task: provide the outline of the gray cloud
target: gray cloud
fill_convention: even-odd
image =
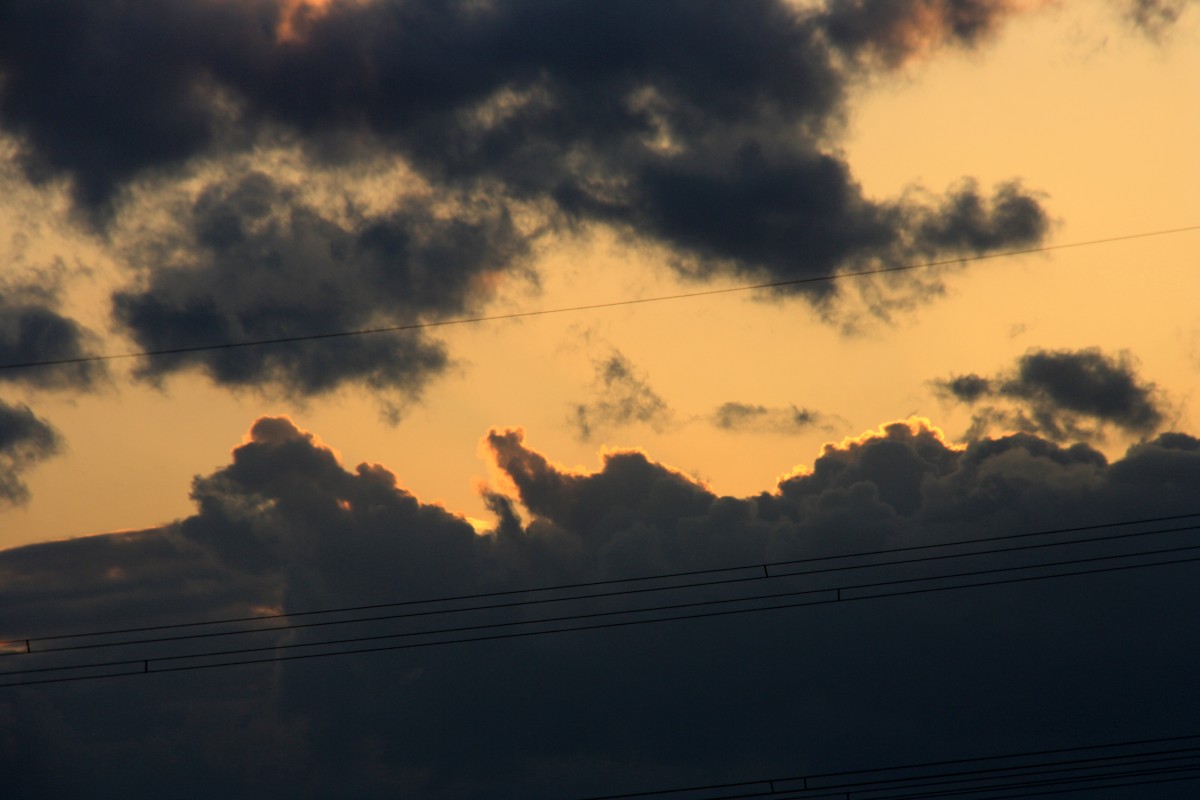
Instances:
[[[922,488],[927,479],[938,478],[955,470],[959,457],[958,453],[948,448],[935,431],[902,423],[894,423],[884,428],[882,434],[847,443],[844,447],[827,446],[815,463],[812,472],[783,479],[778,487],[785,498],[803,498],[853,490],[857,486],[870,485],[873,503],[889,505],[895,514],[912,515],[922,504]]]
[[[29,490],[22,480],[23,474],[37,463],[57,453],[61,447],[61,441],[56,431],[46,421],[35,416],[28,406],[7,404],[0,399],[0,505],[16,505],[28,500]]]
[[[773,408],[760,405],[731,401],[723,404],[714,411],[711,417],[712,423],[720,429],[733,432],[747,432],[771,434],[796,434],[823,423],[824,415],[806,408],[799,408],[794,405],[784,408]]]
[[[681,153],[647,160],[624,202],[578,196],[574,201],[588,206],[588,211],[624,224],[676,247],[685,256],[673,264],[684,274],[696,278],[729,271],[747,279],[801,282],[776,288],[779,293],[801,293],[818,303],[838,295],[842,288],[832,283],[802,283],[830,276],[847,269],[902,265],[922,260],[966,255],[1037,244],[1048,234],[1049,218],[1039,202],[1016,182],[997,185],[990,197],[969,180],[957,185],[940,198],[915,190],[896,200],[876,201],[865,196],[846,163],[803,142],[772,143],[746,136],[731,141],[701,142]]]
[[[963,402],[972,403],[990,395],[993,391],[991,379],[972,373],[934,382],[936,387],[943,393]]]
[[[1,691],[0,718],[21,736],[0,735],[0,762],[10,788],[34,799],[117,786],[129,796],[260,797],[264,789],[300,797],[413,795],[434,798],[564,798],[1189,732],[1196,719],[1186,609],[1198,599],[1191,567],[1184,565],[823,607],[442,647]],[[923,422],[897,423],[825,450],[812,466],[755,497],[725,497],[638,452],[611,452],[595,472],[564,471],[512,430],[491,431],[485,444],[517,496],[490,495],[502,521],[492,534],[478,536],[464,520],[413,496],[381,465],[345,468],[327,446],[286,419],[263,418],[226,466],[195,480],[196,514],[158,529],[32,545],[0,552],[0,638],[250,615],[272,608],[292,611],[728,566],[1193,511],[1200,470],[1200,440],[1183,433],[1164,434],[1111,463],[1084,444],[1067,448],[1028,433],[953,447]],[[310,641],[297,629],[287,643]]]
[[[990,378],[970,374],[933,382],[940,392],[957,400],[971,404],[1002,400],[1001,405],[983,405],[977,414],[975,429],[977,433],[992,424],[1010,425],[1057,440],[1101,437],[1104,425],[1112,425],[1128,433],[1146,435],[1159,428],[1165,421],[1164,400],[1156,385],[1140,380],[1129,354],[1110,356],[1092,348],[1080,350],[1034,350],[1022,356],[1013,372]]]
[[[671,411],[667,403],[649,384],[646,378],[637,374],[634,365],[619,351],[614,350],[610,356],[596,363],[595,396],[590,402],[577,404],[570,419],[581,440],[586,441],[600,430],[619,428],[633,424],[646,424],[658,431],[671,420]]]
[[[1027,354],[1020,359],[1017,376],[1004,387],[1005,393],[1028,401],[1035,406],[1048,405],[1111,422],[1129,431],[1146,433],[1162,424],[1163,416],[1155,400],[1156,387],[1139,381],[1128,354],[1107,357],[1096,348],[1080,351],[1040,351]]]
[[[83,358],[94,354],[93,344],[96,337],[84,327],[59,312],[58,288],[49,273],[38,283],[0,281],[0,364],[9,365]],[[18,383],[39,388],[86,390],[94,388],[107,375],[103,364],[95,361],[51,366],[0,369],[0,382]]]
[[[481,204],[461,208],[454,217],[442,217],[424,202],[415,201],[384,215],[359,214],[343,221],[305,201],[296,189],[259,172],[211,185],[185,211],[184,230],[145,247],[136,257],[147,264],[142,285],[114,294],[114,314],[142,348],[156,350],[329,333],[411,323],[466,311],[485,293],[481,280],[523,263],[527,247],[504,210]],[[147,360],[139,373],[153,379],[190,366],[200,366],[215,382],[230,386],[272,385],[298,395],[316,395],[351,380],[415,396],[427,379],[445,369],[449,360],[443,348],[418,330],[377,335],[325,339],[272,346],[209,350]],[[167,253],[182,251],[181,263],[152,263]]]
[[[145,177],[176,173],[195,159],[244,150],[282,129],[320,163],[348,163],[383,149],[410,163],[431,184],[453,192],[487,193],[499,202],[534,202],[566,221],[603,221],[675,250],[677,266],[693,277],[726,272],[783,280],[826,277],[846,268],[964,255],[1035,244],[1047,236],[1047,216],[1038,198],[1011,181],[985,193],[967,180],[938,197],[914,193],[883,201],[866,197],[836,145],[848,91],[864,77],[940,47],[977,45],[1015,9],[997,0],[830,2],[804,11],[780,0],[582,4],[522,0],[497,4],[404,2],[340,3],[294,20],[295,36],[279,40],[283,4],[266,0],[235,4],[196,0],[163,4],[68,0],[13,0],[0,11],[0,69],[5,76],[0,105],[5,128],[19,142],[26,172],[35,179],[68,175],[80,206],[105,219],[123,190]],[[811,299],[828,299],[838,288],[807,288]]]

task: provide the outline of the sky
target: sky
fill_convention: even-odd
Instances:
[[[0,0],[0,640],[16,640],[0,670],[57,670],[83,658],[132,658],[148,670],[229,647],[224,636],[196,655],[165,642],[38,655],[68,634],[300,612],[871,553],[816,588],[931,585],[923,564],[888,567],[879,551],[976,541],[1200,512],[1200,324],[1195,313],[1200,233],[1200,10],[1190,0],[852,0],[618,3],[253,0]],[[1133,530],[1122,547],[1171,552],[1178,563],[1047,580],[1023,561],[1020,582],[688,620],[256,665],[0,688],[0,766],[21,796],[210,796],[244,796],[583,797],[1197,735],[1195,688],[1193,531],[1139,527],[1082,530],[1026,555],[1038,563],[1142,557],[1096,539]],[[337,636],[397,636],[393,628],[274,629],[267,654],[298,653]],[[616,599],[520,606],[521,625],[548,613],[629,613]],[[940,570],[1013,569],[1012,555],[933,561]],[[678,600],[731,611],[742,600],[702,586]],[[407,330],[241,347],[223,345],[398,326]],[[1145,789],[1075,786],[1069,797],[1135,797]],[[770,578],[744,591],[798,592],[798,578]],[[493,608],[465,614],[473,625],[515,624]],[[178,348],[172,356],[100,358]]]

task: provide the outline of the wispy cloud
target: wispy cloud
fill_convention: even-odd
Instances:
[[[659,431],[672,420],[672,413],[667,403],[650,385],[646,377],[638,374],[635,367],[623,353],[615,349],[608,357],[595,363],[594,398],[574,406],[570,421],[581,440],[588,441],[599,431],[616,429],[635,424],[647,425]]]
[[[762,405],[730,401],[724,403],[715,410],[709,420],[718,428],[725,431],[784,435],[800,433],[814,427],[823,427],[827,425],[826,416],[818,412],[793,405],[786,407],[769,407]]]

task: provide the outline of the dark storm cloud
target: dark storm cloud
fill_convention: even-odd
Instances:
[[[94,354],[90,346],[95,336],[73,320],[59,313],[57,291],[51,286],[0,282],[0,366],[82,358]],[[0,369],[0,382],[21,383],[32,387],[83,390],[92,389],[105,375],[103,364],[95,361],[51,366]]]
[[[606,11],[568,3],[522,2],[501,4],[376,2],[340,4],[302,28],[299,42],[276,42],[280,3],[264,1],[234,4],[197,0],[172,4],[55,1],[6,3],[3,30],[4,109],[8,127],[22,136],[36,162],[77,175],[85,198],[103,197],[140,170],[176,163],[209,147],[218,118],[211,90],[231,90],[247,125],[267,117],[312,133],[367,126],[458,172],[484,171],[493,151],[509,156],[523,133],[558,159],[573,142],[644,129],[646,119],[623,108],[626,93],[660,79],[693,108],[726,120],[738,119],[763,104],[783,106],[793,113],[830,108],[838,93],[830,67],[811,43],[812,37],[782,5],[755,1],[736,11],[722,4],[621,4]],[[478,132],[458,117],[504,90],[525,90],[549,83],[559,110],[543,120],[536,111],[501,119],[501,130]]]
[[[1013,426],[1057,440],[1100,437],[1103,425],[1112,425],[1128,433],[1146,435],[1159,428],[1165,421],[1164,401],[1156,385],[1141,380],[1128,353],[1111,357],[1092,347],[1084,350],[1032,351],[1019,358],[1015,371],[989,379],[972,373],[933,383],[941,392],[963,402],[973,404],[1001,400],[1009,405],[983,405],[976,419],[976,432],[981,431],[993,422]]]
[[[135,3],[17,0],[0,6],[0,110],[5,129],[23,145],[22,160],[28,174],[37,181],[65,173],[72,177],[75,196],[81,205],[94,211],[109,203],[117,191],[135,177],[155,169],[172,169],[210,145],[219,123],[211,67],[227,59],[232,69],[268,52],[276,4],[269,2],[224,3],[191,0],[165,4],[141,0]]]
[[[1049,406],[1110,422],[1128,431],[1146,433],[1156,429],[1164,420],[1156,399],[1156,386],[1140,381],[1127,354],[1110,358],[1096,349],[1077,351],[1040,351],[1027,354],[1019,360],[1017,376],[1002,389],[1006,394],[1027,400],[1035,407]]]
[[[0,399],[0,505],[20,504],[28,500],[29,492],[22,479],[24,473],[37,463],[57,453],[61,447],[61,440],[49,423],[35,416],[29,407],[20,405],[9,405]]]
[[[447,219],[420,202],[381,216],[360,215],[343,222],[297,197],[298,190],[257,172],[237,180],[212,184],[185,212],[184,233],[168,247],[146,247],[138,258],[152,262],[170,248],[184,252],[183,264],[146,263],[144,285],[114,294],[114,314],[144,349],[157,350],[330,333],[417,322],[429,316],[446,316],[465,311],[483,292],[480,280],[521,263],[527,249],[505,211],[479,202]],[[201,365],[215,382],[232,387],[268,384],[302,395],[320,394],[352,380],[413,395],[449,363],[443,348],[417,330],[258,347],[211,350],[145,361],[140,374],[153,378],[192,365]]]
[[[79,538],[58,543],[36,544],[4,551],[0,577],[5,606],[50,634],[65,633],[70,620],[41,605],[45,592],[72,594],[85,599],[91,615],[136,618],[139,625],[161,624],[181,618],[242,616],[279,606],[316,608],[342,598],[361,599],[380,587],[362,581],[386,560],[396,579],[420,594],[436,593],[449,585],[478,582],[487,586],[485,544],[466,521],[437,506],[424,504],[396,485],[396,477],[379,465],[361,464],[353,472],[345,470],[334,452],[286,418],[262,418],[253,425],[245,442],[234,450],[230,465],[194,480],[191,495],[198,509],[196,515],[156,530]],[[166,579],[175,585],[169,600],[159,596]],[[33,420],[27,409],[15,417]]]
[[[921,259],[979,253],[998,248],[1034,245],[1048,233],[1049,219],[1037,201],[1015,184],[1000,185],[989,198],[969,181],[930,205],[912,198],[880,202],[867,198],[851,175],[849,165],[834,156],[793,146],[770,154],[756,141],[749,139],[732,150],[709,151],[699,147],[687,155],[658,159],[642,169],[629,207],[608,209],[637,228],[675,245],[700,260],[696,266],[684,263],[684,269],[700,275],[724,268],[746,275],[786,281],[825,277],[851,266],[900,265]],[[780,291],[807,291],[821,297],[837,292],[836,286],[779,288]]]
[[[894,423],[883,429],[882,434],[849,441],[842,446],[827,445],[810,472],[786,478],[779,483],[779,490],[785,498],[804,498],[823,495],[831,491],[849,491],[858,486],[870,486],[873,503],[886,505],[896,512],[910,516],[921,504],[923,486],[927,478],[935,478],[950,472],[957,466],[958,452],[948,449],[936,431],[903,423]]]
[[[486,440],[497,465],[517,488],[520,502],[539,519],[552,524],[589,550],[606,549],[613,534],[625,535],[627,526],[635,520],[650,527],[657,533],[674,534],[680,521],[705,515],[717,498],[709,490],[685,475],[650,460],[644,453],[634,450],[606,453],[604,468],[594,475],[565,472],[525,445],[523,432],[516,430],[491,431]]]
[[[225,563],[267,575],[281,571],[287,576],[284,604],[318,606],[335,598],[362,600],[378,589],[372,576],[385,561],[395,580],[419,595],[434,595],[454,583],[488,584],[486,544],[462,517],[455,516],[438,506],[424,504],[397,485],[396,477],[381,465],[361,464],[349,473],[330,449],[285,418],[262,418],[251,428],[250,441],[235,450],[231,465],[194,482],[192,494],[201,512],[179,524],[180,534],[196,546],[211,550]]]
[[[658,431],[671,419],[671,411],[666,402],[649,384],[646,378],[637,374],[634,365],[619,351],[614,351],[609,357],[596,363],[595,398],[589,402],[576,404],[570,422],[576,428],[580,439],[587,442],[598,430],[618,428],[634,424],[646,424]]]
[[[1197,717],[1189,609],[1197,599],[1192,567],[1184,565],[887,600],[442,647],[0,691],[0,717],[21,735],[0,737],[0,761],[8,788],[33,799],[119,787],[127,797],[253,797],[268,792],[300,797],[565,798],[1186,733]],[[492,534],[478,536],[464,520],[412,496],[379,464],[346,469],[328,447],[284,418],[263,418],[226,466],[194,481],[195,515],[160,529],[41,544],[0,552],[0,638],[333,607],[756,563],[1193,511],[1200,472],[1200,439],[1177,432],[1138,445],[1113,464],[1083,444],[1067,448],[1026,433],[954,448],[924,422],[896,423],[824,450],[814,465],[756,497],[725,497],[638,452],[611,452],[594,472],[564,471],[512,430],[492,430],[485,443],[517,497],[490,494],[502,522]],[[282,642],[301,645],[310,634],[296,628]],[[371,635],[361,624],[336,635]],[[451,624],[488,623],[484,615]]]
[[[568,3],[525,0],[501,3],[346,2],[296,20],[294,36],[280,42],[278,5],[265,0],[242,3],[189,0],[172,4],[13,0],[0,11],[0,110],[31,174],[68,174],[82,206],[99,209],[134,180],[180,167],[193,157],[246,147],[266,129],[290,131],[314,159],[341,162],[358,158],[364,139],[400,155],[433,184],[540,203],[567,220],[608,222],[674,249],[677,268],[697,277],[721,270],[782,280],[827,276],[848,267],[963,255],[1039,243],[1047,234],[1047,217],[1039,201],[1013,181],[983,192],[968,181],[940,196],[866,197],[836,145],[848,89],[865,75],[942,46],[974,46],[1005,19],[1011,4],[978,0],[832,2],[803,11],[781,1]],[[812,296],[827,297],[837,290],[827,285]]]

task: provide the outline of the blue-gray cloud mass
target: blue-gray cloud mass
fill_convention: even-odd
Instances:
[[[100,796],[155,797],[293,797],[564,798],[1190,733],[1199,712],[1190,692],[1197,661],[1188,609],[1198,601],[1193,565],[1179,565],[762,613],[328,658],[0,690],[0,761],[8,789],[23,797]],[[195,514],[159,528],[26,546],[0,552],[2,639],[348,606],[641,576],[979,538],[1194,511],[1200,476],[1200,439],[1175,432],[1138,445],[1113,462],[1084,444],[1065,447],[1030,434],[979,440],[960,450],[919,421],[896,423],[825,451],[812,467],[753,497],[724,497],[639,451],[610,451],[596,472],[567,472],[530,446],[519,430],[495,429],[484,440],[512,496],[489,490],[500,524],[479,536],[464,519],[411,495],[383,465],[342,466],[332,450],[285,418],[262,418],[226,466],[194,481]],[[1095,543],[1046,553],[1046,559],[1104,555],[1110,545]],[[1183,531],[1151,540],[1158,547],[1186,546],[1196,534]],[[296,629],[276,644],[313,642],[322,629]],[[338,635],[370,635],[380,630],[359,624],[336,629]],[[971,561],[974,568],[1005,566],[1002,554]],[[477,612],[448,623],[473,625],[495,619]],[[886,568],[858,579],[918,575]],[[0,669],[17,669],[27,656],[4,656]]]
[[[281,1],[7,0],[0,8],[0,131],[12,140],[25,176],[38,185],[65,178],[80,217],[103,231],[116,224],[136,189],[181,190],[203,165],[225,164],[286,141],[316,170],[364,166],[385,155],[411,167],[413,185],[391,187],[403,195],[421,181],[436,198],[490,203],[484,218],[454,225],[415,207],[348,226],[334,224],[329,213],[250,179],[218,181],[200,194],[173,249],[191,252],[185,264],[138,264],[151,271],[114,295],[114,317],[148,350],[221,343],[232,339],[324,333],[377,317],[395,324],[487,301],[488,293],[468,291],[472,273],[529,268],[516,253],[529,242],[504,221],[510,207],[534,209],[559,231],[597,222],[669,249],[668,263],[694,279],[730,273],[756,280],[786,281],[828,277],[842,270],[1027,247],[1045,240],[1049,218],[1039,195],[1014,178],[988,190],[966,178],[940,195],[913,191],[892,199],[867,197],[838,146],[851,90],[870,76],[944,47],[975,48],[992,36],[1013,11],[1004,0],[849,2],[835,0],[803,10],[781,0],[583,3],[513,0],[497,3],[383,0],[335,3],[307,14]],[[353,341],[165,359],[146,368],[153,375],[198,365],[216,382],[238,388],[255,382],[311,395],[350,381],[416,394],[447,360],[436,343],[396,336],[390,343]],[[252,231],[262,212],[294,205],[291,221]],[[827,282],[801,290],[816,303],[841,291]],[[262,294],[282,282],[291,287],[286,302]]]

